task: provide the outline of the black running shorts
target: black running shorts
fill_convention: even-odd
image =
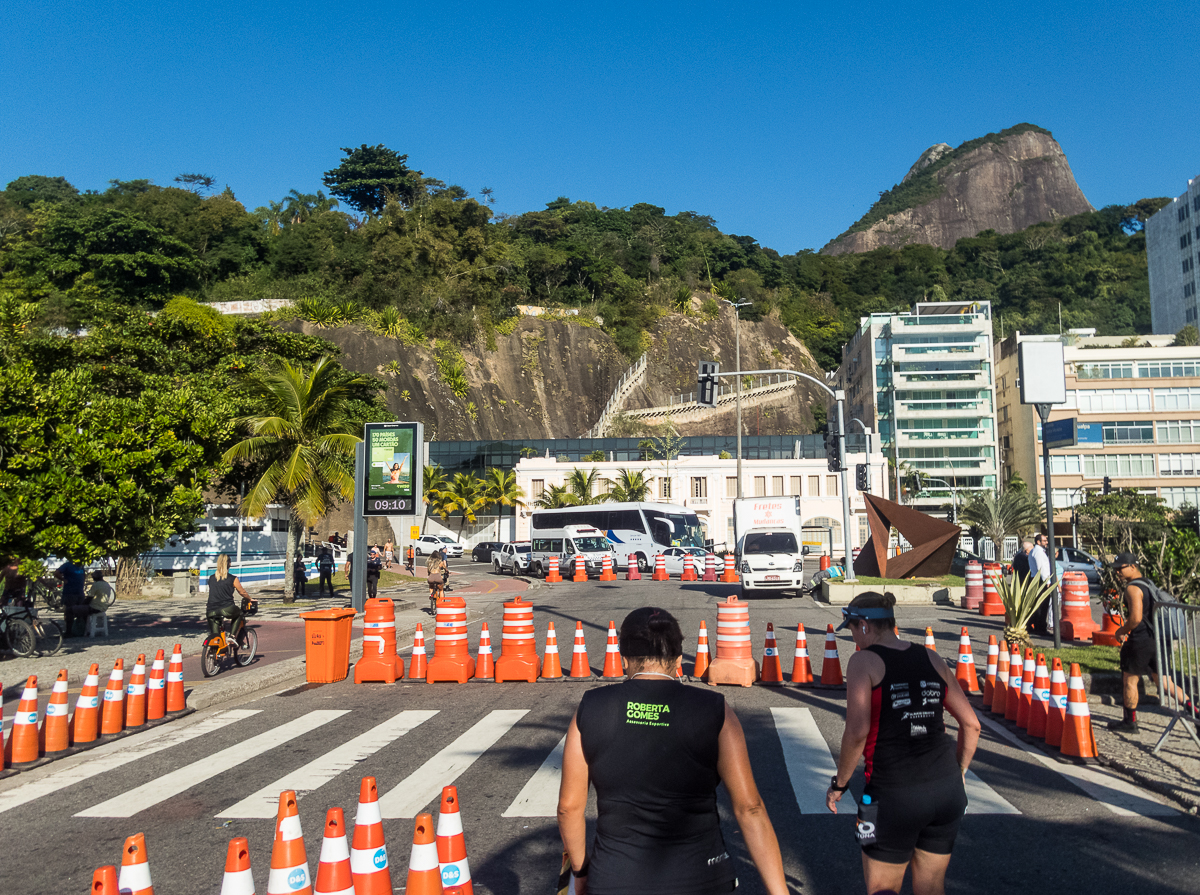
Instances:
[[[1157,673],[1154,638],[1147,628],[1139,625],[1127,638],[1120,650],[1120,668],[1123,673],[1138,675],[1153,674]]]
[[[905,863],[911,860],[914,849],[945,856],[951,853],[967,803],[963,780],[959,773],[936,780],[912,786],[875,788],[868,784],[865,791],[878,806],[875,843],[862,847],[863,853],[874,860],[895,864]]]

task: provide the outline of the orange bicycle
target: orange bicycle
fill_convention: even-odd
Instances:
[[[246,623],[246,618],[257,612],[257,603],[251,599],[243,598],[242,609],[244,614],[242,630],[235,641],[226,629],[226,619],[215,616],[208,616],[209,627],[215,627],[217,631],[206,638],[201,655],[202,674],[205,678],[214,676],[220,671],[223,665],[231,661],[242,667],[248,666],[256,656],[258,644],[257,632]]]

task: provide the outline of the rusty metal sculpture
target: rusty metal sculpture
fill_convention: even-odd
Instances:
[[[854,564],[855,574],[896,579],[916,577],[940,577],[948,574],[961,531],[959,526],[894,502],[869,494],[864,494],[871,536]],[[911,549],[889,559],[887,555],[889,531],[893,527],[912,545]]]

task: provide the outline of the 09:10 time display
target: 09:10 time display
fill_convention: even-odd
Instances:
[[[371,509],[375,511],[387,511],[408,512],[411,508],[409,499],[370,499]]]

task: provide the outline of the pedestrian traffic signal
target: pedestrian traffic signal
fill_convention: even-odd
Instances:
[[[834,432],[827,432],[825,436],[825,447],[827,458],[829,471],[834,472],[839,472],[842,470],[840,458],[839,444],[840,436]]]
[[[870,468],[868,464],[864,463],[856,464],[856,489],[862,492],[866,492],[870,490]]]
[[[1109,495],[1111,492],[1111,480],[1109,476],[1105,476],[1103,479],[1102,495]]]

